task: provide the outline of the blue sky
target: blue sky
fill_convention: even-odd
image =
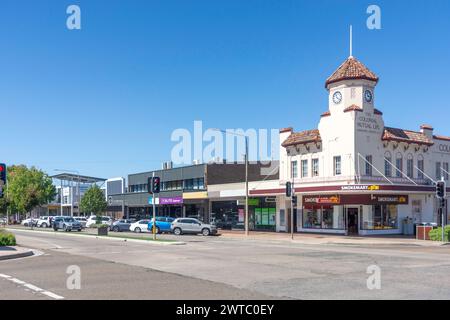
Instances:
[[[237,128],[277,128],[292,126],[297,130],[316,128],[321,113],[327,110],[327,95],[323,81],[348,57],[348,26],[352,23],[354,31],[354,55],[380,77],[376,95],[376,107],[383,111],[386,125],[417,130],[422,123],[431,123],[438,133],[449,136],[450,2],[446,0],[420,1],[367,1],[345,0],[338,1],[260,0],[89,0],[84,1],[46,0],[2,0],[0,4],[0,106],[3,135],[0,162],[35,165],[53,175],[55,168],[78,170],[84,174],[105,177],[119,176],[159,168],[162,161],[169,160],[174,143],[170,141],[172,130],[179,128],[193,129],[193,120],[202,120],[204,127]],[[66,28],[66,8],[71,4],[80,5],[82,12],[82,30],[71,31]],[[366,29],[366,8],[371,4],[380,5],[382,12],[382,30]]]

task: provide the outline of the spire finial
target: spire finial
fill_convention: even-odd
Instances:
[[[352,44],[353,40],[352,33],[352,25],[350,25],[350,44],[349,49],[350,53],[349,58],[353,58],[353,54],[352,50],[353,52]]]

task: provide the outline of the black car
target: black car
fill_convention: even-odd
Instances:
[[[129,231],[130,225],[137,221],[134,219],[121,219],[116,221],[110,226],[110,230],[116,232]]]

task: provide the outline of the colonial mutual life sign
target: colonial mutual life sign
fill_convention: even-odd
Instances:
[[[378,122],[378,121],[374,116],[367,113],[358,116],[356,122],[356,126],[358,131],[374,133],[378,133],[382,130],[381,126]]]

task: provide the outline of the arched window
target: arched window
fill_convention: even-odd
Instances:
[[[407,176],[412,179],[413,177],[414,179],[414,161],[413,156],[410,152],[407,157]]]
[[[419,169],[418,172],[418,178],[420,179],[424,179],[424,170],[425,172],[424,163],[424,159],[423,155],[419,154],[417,160],[417,168]]]
[[[388,150],[385,154],[385,162],[384,160],[385,166],[385,176],[387,177],[391,177],[392,175],[392,168],[391,164],[392,160],[392,156],[390,152]]]
[[[402,177],[403,167],[403,157],[401,153],[397,153],[396,157],[396,161],[395,165],[397,169],[396,170],[396,176],[398,177]]]

